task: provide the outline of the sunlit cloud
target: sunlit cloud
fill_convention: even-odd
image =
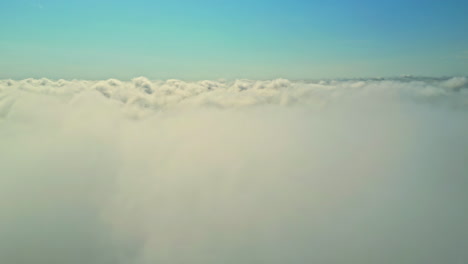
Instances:
[[[399,78],[307,81],[273,80],[207,80],[195,82],[176,80],[152,80],[142,77],[126,81],[114,79],[97,81],[33,79],[0,81],[0,263],[123,263],[147,264],[154,263],[347,263],[459,263],[468,260],[466,248],[468,213],[466,209],[468,176],[468,82],[466,77],[442,78],[423,78],[407,76]]]

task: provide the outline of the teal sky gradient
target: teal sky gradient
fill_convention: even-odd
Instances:
[[[216,1],[212,0],[197,1],[193,0],[154,1],[92,0],[71,1],[57,0],[0,0],[0,78],[59,78],[98,79],[115,78],[126,79],[143,75],[153,79],[175,78],[192,80],[226,78],[250,78],[255,79],[286,78],[293,79],[392,76],[406,74],[431,76],[452,75],[468,75],[468,1],[412,0],[351,1],[261,0]]]

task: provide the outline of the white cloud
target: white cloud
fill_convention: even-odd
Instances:
[[[373,96],[401,96],[404,100],[413,99],[423,100],[429,97],[440,97],[436,100],[445,101],[453,101],[452,104],[466,105],[466,92],[463,91],[468,83],[466,77],[457,77],[449,79],[426,79],[408,78],[384,80],[356,80],[309,82],[292,82],[282,79],[269,81],[237,80],[232,82],[216,81],[185,82],[179,80],[151,81],[144,77],[140,77],[128,82],[112,79],[105,81],[64,80],[54,81],[46,79],[28,79],[20,81],[6,80],[1,81],[0,86],[4,95],[9,95],[24,91],[31,93],[65,95],[70,98],[87,91],[96,91],[108,98],[119,103],[124,107],[133,104],[138,107],[157,109],[178,107],[182,105],[216,105],[223,108],[251,106],[258,105],[279,105],[284,102],[310,106],[319,102],[330,103],[352,97]]]
[[[443,83],[446,88],[456,90],[464,89],[468,89],[468,79],[465,77],[455,77],[457,78],[452,78],[448,80]]]
[[[30,79],[17,81],[0,79],[0,263],[208,263],[459,263],[468,261],[466,250],[468,213],[466,206],[468,140],[468,91],[465,77],[446,79],[405,78],[395,79],[330,80],[312,82],[282,80],[260,81],[251,80],[186,82],[178,80],[154,81],[141,77],[130,81],[110,80],[103,81]]]

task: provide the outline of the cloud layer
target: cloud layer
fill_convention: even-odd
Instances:
[[[178,80],[154,81],[141,77],[130,81],[110,80],[103,81],[30,79],[0,80],[0,263],[136,263],[390,263],[463,263],[467,261],[468,183],[468,79],[464,77],[440,79],[405,77],[393,79],[330,80],[321,81],[253,80],[184,82]]]
[[[400,97],[404,100],[416,100],[445,103],[457,107],[463,107],[467,106],[468,81],[467,77],[441,78],[416,78],[411,76],[394,79],[333,80],[311,82],[293,82],[283,79],[267,81],[244,80],[228,81],[221,80],[215,81],[184,82],[179,80],[152,81],[140,76],[130,81],[122,81],[114,79],[98,81],[74,80],[70,81],[62,80],[54,81],[47,79],[28,79],[19,81],[5,80],[0,81],[0,91],[3,97],[27,94],[49,95],[66,100],[70,100],[84,94],[98,93],[124,108],[137,108],[151,110],[158,110],[182,106],[211,106],[221,108],[239,108],[249,106],[271,105],[290,106],[296,105],[321,106],[339,100],[347,100],[353,97],[373,96],[382,97]],[[2,112],[5,116],[10,101],[2,100],[3,105]]]

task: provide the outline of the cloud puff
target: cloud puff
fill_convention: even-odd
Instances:
[[[456,78],[452,78],[448,80],[443,83],[445,87],[451,89],[456,90],[467,89],[468,87],[468,79],[465,77],[458,77]]]
[[[468,261],[466,250],[468,213],[467,202],[468,170],[468,92],[466,78],[414,78],[301,81],[275,80],[261,81],[251,80],[186,82],[179,80],[154,81],[142,77],[127,81],[111,79],[102,81],[33,79],[0,81],[0,263],[136,263],[400,263],[460,263]]]

